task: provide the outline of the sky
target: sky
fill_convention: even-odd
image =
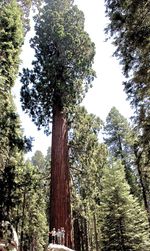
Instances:
[[[89,33],[91,40],[95,43],[96,49],[96,53],[94,61],[93,67],[96,72],[97,78],[93,82],[93,86],[88,92],[82,104],[86,107],[87,111],[96,115],[104,121],[106,118],[111,108],[114,106],[118,109],[121,114],[128,119],[131,117],[132,113],[127,97],[123,89],[122,83],[124,79],[120,65],[116,58],[112,57],[113,53],[115,49],[110,41],[105,42],[106,36],[104,30],[108,22],[107,18],[105,17],[105,13],[104,0],[75,0],[75,2],[78,6],[84,13],[85,17],[85,30]],[[15,97],[15,101],[25,135],[29,137],[30,136],[34,138],[32,152],[28,153],[28,157],[32,156],[36,150],[40,150],[45,156],[47,149],[51,144],[51,137],[44,135],[43,131],[38,131],[36,127],[27,114],[22,111],[20,101],[20,89],[21,85],[18,78],[16,84],[13,90],[13,93]],[[32,50],[29,45],[29,38],[34,34],[32,29],[27,35],[22,51],[21,56],[22,63],[21,67],[30,67],[31,62],[35,53]]]

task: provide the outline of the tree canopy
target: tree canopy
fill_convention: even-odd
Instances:
[[[95,53],[95,48],[88,35],[84,30],[84,17],[82,12],[70,1],[50,1],[43,8],[35,19],[35,37],[31,41],[31,47],[33,47],[35,51],[35,59],[32,63],[34,69],[24,69],[22,74],[21,81],[23,84],[21,91],[21,98],[23,109],[30,114],[33,120],[37,125],[39,127],[43,126],[48,127],[50,120],[51,122],[53,104],[56,103],[62,108],[66,108],[67,111],[73,109],[73,106],[81,101],[85,93],[89,87],[95,75],[94,71],[92,69],[93,58]]]

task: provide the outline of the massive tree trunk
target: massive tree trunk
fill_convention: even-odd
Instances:
[[[58,228],[64,227],[65,231],[65,243],[68,247],[72,248],[71,227],[71,217],[70,194],[70,176],[69,172],[68,153],[68,130],[66,117],[62,110],[60,106],[55,104],[53,108],[53,116],[52,139],[52,144],[51,167],[51,180],[50,203],[50,230],[55,227],[57,232]]]

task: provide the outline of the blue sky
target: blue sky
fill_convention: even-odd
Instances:
[[[93,113],[100,117],[101,119],[105,121],[107,115],[112,107],[115,106],[119,110],[121,114],[127,118],[131,117],[132,113],[129,103],[126,99],[126,95],[123,90],[123,86],[122,83],[124,79],[121,68],[116,58],[112,57],[115,48],[111,45],[110,41],[105,42],[105,38],[104,29],[108,21],[105,14],[104,0],[76,0],[75,2],[81,10],[83,10],[85,17],[85,29],[89,34],[92,40],[96,46],[96,53],[93,67],[96,71],[97,77],[93,82],[93,87],[89,91],[84,99],[83,104],[85,106],[89,113]],[[20,84],[18,79],[14,88],[13,92],[16,98],[15,98],[19,115],[21,120],[25,135],[34,137],[33,148],[32,153],[28,154],[29,158],[37,150],[41,150],[45,155],[48,147],[51,143],[51,138],[44,135],[42,131],[37,131],[36,127],[27,115],[22,112],[21,107],[19,100]],[[30,47],[28,42],[29,38],[33,35],[32,29],[28,34],[21,54],[22,64],[23,67],[29,67],[34,54]]]

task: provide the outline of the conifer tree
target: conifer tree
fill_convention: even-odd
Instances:
[[[32,118],[38,128],[45,127],[45,131],[49,132],[49,124],[52,119],[52,128],[51,183],[51,191],[50,224],[50,228],[59,228],[64,225],[66,232],[66,244],[71,247],[71,226],[70,203],[69,174],[67,137],[68,127],[68,115],[72,113],[74,105],[81,101],[95,75],[92,69],[92,65],[94,54],[94,45],[91,41],[88,35],[84,30],[84,17],[82,12],[78,10],[77,6],[73,5],[72,0],[53,0],[51,1],[46,1],[46,4],[35,19],[35,36],[31,41],[31,45],[35,50],[35,59],[32,64],[33,70],[24,69],[21,80],[23,84],[21,91],[21,99],[23,108]]]
[[[140,190],[138,182],[138,173],[137,168],[135,162],[135,157],[133,147],[135,140],[135,136],[133,130],[130,125],[126,118],[121,115],[118,110],[114,107],[110,110],[110,111],[106,119],[106,122],[104,128],[104,141],[107,145],[111,156],[116,159],[120,159],[121,160],[125,170],[126,178],[131,188],[131,192],[135,195],[141,197]]]
[[[141,251],[148,251],[150,248],[150,239],[149,232],[148,219],[145,211],[141,207],[135,198],[130,193],[129,185],[126,183],[123,167],[120,162],[116,162],[113,166],[105,169],[104,174],[102,180],[102,185],[103,187],[101,197],[101,215],[102,225],[101,229],[102,233],[102,251],[125,251],[130,250]]]
[[[44,171],[45,167],[45,159],[43,153],[41,151],[37,150],[34,154],[31,160],[32,164],[38,168],[40,172],[41,171]]]
[[[16,174],[16,163],[18,152],[25,149],[29,142],[26,138],[23,138],[23,135],[18,115],[17,115],[13,100],[11,93],[11,89],[14,85],[17,76],[19,64],[19,56],[23,42],[23,28],[21,19],[22,17],[22,13],[18,5],[15,0],[10,1],[0,2],[0,188],[1,192],[0,205],[0,219],[7,219],[7,220],[11,218],[11,211],[15,204],[15,198],[14,194],[16,190],[15,176]]]
[[[127,0],[123,1],[117,0],[105,0],[106,6],[106,14],[110,21],[106,29],[106,33],[113,38],[113,43],[116,48],[114,55],[118,58],[123,67],[123,71],[126,78],[124,82],[124,87],[131,104],[135,111],[134,116],[134,128],[138,137],[134,145],[134,149],[136,157],[136,162],[139,171],[145,205],[145,207],[149,215],[149,223],[150,221],[150,182],[149,162],[150,160],[149,155],[150,143],[150,129],[149,125],[150,117],[150,84],[150,78],[149,69],[150,61],[149,57],[150,43],[149,39],[150,35],[150,2],[146,0],[141,1],[135,0]]]

